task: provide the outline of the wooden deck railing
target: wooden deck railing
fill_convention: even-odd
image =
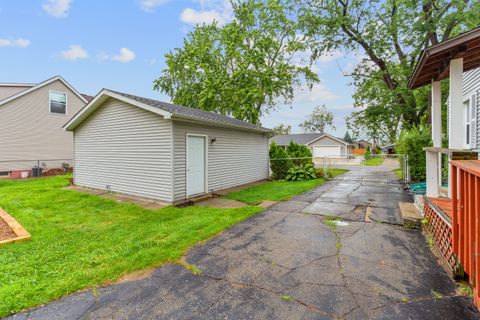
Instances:
[[[463,161],[451,161],[452,185],[452,199],[453,205],[452,226],[453,250],[469,278],[470,283],[474,286],[474,302],[477,307],[480,307],[480,160],[465,160]]]

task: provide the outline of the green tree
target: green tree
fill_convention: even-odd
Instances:
[[[346,132],[343,139],[345,142],[352,143],[354,142],[348,131],[346,131]]]
[[[467,0],[425,0],[421,1],[407,0],[298,0],[300,20],[305,29],[304,35],[317,38],[317,45],[313,53],[314,59],[323,54],[337,50],[356,54],[359,59],[358,65],[353,70],[344,72],[350,78],[355,88],[354,105],[363,108],[351,117],[351,125],[356,125],[358,130],[366,130],[367,134],[382,135],[395,142],[397,128],[401,125],[409,127],[425,120],[428,108],[428,88],[422,88],[412,91],[407,88],[407,83],[421,52],[425,47],[447,40],[463,31],[480,25],[480,2]]]
[[[395,148],[396,149],[396,153],[408,156],[408,160],[410,172],[410,176],[413,181],[426,181],[426,154],[423,148],[431,146],[432,144],[430,126],[420,126],[418,127],[412,127],[411,129],[403,131]],[[401,162],[402,166],[403,162]]]
[[[272,128],[274,136],[275,135],[281,135],[290,134],[291,132],[291,125],[287,125],[281,124]]]
[[[327,110],[325,105],[320,106],[316,106],[311,114],[308,115],[307,118],[300,126],[306,132],[313,132],[324,133],[326,127],[330,126],[331,128],[335,129],[335,126],[333,124],[334,117],[333,113]]]
[[[232,116],[258,125],[262,115],[277,108],[279,98],[287,103],[291,103],[295,86],[302,84],[311,85],[319,81],[318,77],[311,69],[309,63],[300,64],[294,60],[301,53],[309,50],[310,44],[308,37],[300,35],[298,21],[293,13],[293,4],[288,0],[232,0],[234,19],[223,26],[215,24],[198,26],[184,38],[183,46],[166,54],[166,67],[159,78],[154,83],[154,89],[159,90],[170,96],[174,103]]]

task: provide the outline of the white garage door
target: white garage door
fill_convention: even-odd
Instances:
[[[314,146],[313,151],[313,156],[316,157],[332,157],[339,156],[341,155],[341,151],[340,146]]]

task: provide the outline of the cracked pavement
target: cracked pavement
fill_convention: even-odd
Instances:
[[[293,319],[480,319],[470,299],[458,294],[454,283],[436,261],[420,231],[384,223],[364,222],[366,207],[384,208],[376,213],[378,219],[395,223],[398,218],[398,202],[409,199],[391,172],[370,170],[366,173],[367,179],[360,179],[358,171],[352,171],[313,190],[285,202],[281,202],[249,219],[236,225],[210,240],[191,249],[183,259],[201,271],[197,276],[180,264],[168,264],[150,271],[140,277],[93,290],[76,293],[39,308],[12,316],[9,319]],[[324,221],[328,219],[342,219],[333,227]]]

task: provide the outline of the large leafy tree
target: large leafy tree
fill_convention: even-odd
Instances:
[[[313,133],[317,132],[320,133],[324,133],[325,129],[329,126],[334,129],[336,128],[333,123],[334,119],[334,116],[332,112],[328,111],[325,105],[320,106],[316,106],[312,112],[312,113],[307,116],[307,118],[300,126],[305,132],[309,132]]]
[[[291,125],[280,124],[272,128],[274,136],[275,135],[283,135],[290,134],[292,129]]]
[[[295,57],[309,49],[308,38],[299,34],[298,20],[293,12],[293,6],[289,0],[253,0],[241,1],[232,1],[235,19],[221,27],[217,24],[197,26],[184,40],[183,46],[166,54],[166,66],[161,75],[154,83],[154,89],[160,90],[170,96],[174,103],[233,116],[239,119],[258,124],[262,115],[275,109],[280,99],[289,104],[292,100],[295,86],[302,84],[310,85],[318,81],[318,76],[309,68],[309,63],[299,64]]]
[[[407,83],[422,49],[448,39],[463,31],[478,26],[480,22],[480,1],[459,0],[305,0],[299,0],[301,23],[305,27],[306,35],[317,38],[317,45],[313,53],[314,57],[336,50],[355,54],[359,57],[358,65],[352,70],[344,70],[345,74],[351,77],[352,83],[355,87],[354,104],[362,109],[349,117],[350,125],[369,134],[383,135],[384,139],[396,140],[396,129],[400,126],[410,127],[425,120],[428,109],[428,87],[412,91],[407,88]]]

